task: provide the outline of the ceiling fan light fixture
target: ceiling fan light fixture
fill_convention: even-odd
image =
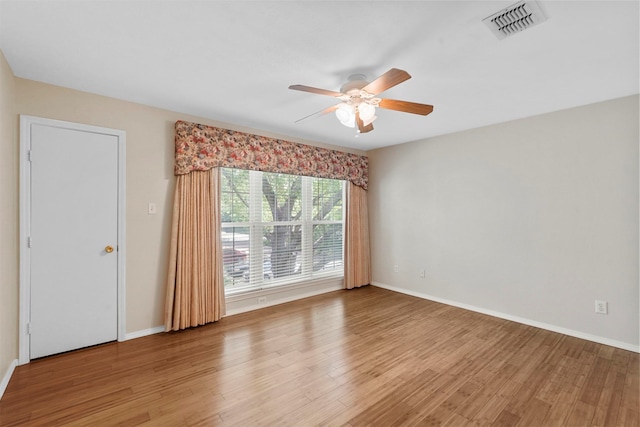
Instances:
[[[376,118],[375,113],[375,106],[370,104],[366,102],[361,102],[358,106],[358,110],[360,117],[365,124],[366,125],[371,123]]]
[[[364,120],[363,118],[363,125],[366,126],[367,126],[377,119],[377,116],[374,115],[370,120]]]
[[[355,127],[355,114],[351,105],[345,103],[341,103],[335,111],[336,116],[341,123],[345,126],[350,127]]]

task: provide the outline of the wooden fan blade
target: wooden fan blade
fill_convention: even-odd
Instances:
[[[343,95],[342,93],[323,89],[308,86],[302,85],[291,85],[288,89],[296,90],[313,93],[317,94],[330,96],[335,97],[339,97]]]
[[[329,113],[336,110],[340,104],[336,104],[325,109],[314,113],[304,117],[295,121],[295,123],[299,123],[305,120],[312,118],[318,117]]]
[[[382,99],[379,104],[380,109],[381,108],[400,111],[405,112],[422,115],[427,115],[433,111],[433,106],[431,105],[389,99]]]
[[[394,68],[393,68],[388,71],[361,89],[374,95],[378,94],[411,78],[411,77],[406,71]]]
[[[356,117],[355,117],[358,128],[360,133],[365,133],[369,132],[373,130],[373,126],[372,123],[369,124],[365,126],[359,115],[359,113],[356,113]]]

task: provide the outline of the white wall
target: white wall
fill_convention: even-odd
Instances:
[[[639,351],[638,202],[639,165],[638,155],[638,96],[624,98],[411,143],[370,151],[370,204],[373,281],[383,286],[537,324]],[[609,301],[609,315],[596,314],[593,307],[596,299]],[[421,269],[427,271],[424,278],[418,277]],[[394,274],[393,265],[398,264],[399,272]]]

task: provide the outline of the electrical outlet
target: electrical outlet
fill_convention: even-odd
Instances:
[[[596,300],[595,303],[595,312],[601,314],[608,314],[608,304],[606,301],[600,300]]]
[[[419,276],[422,278],[425,278],[426,274],[426,272],[423,268],[420,272]]]
[[[396,265],[394,265],[393,269],[395,273],[398,273],[399,271],[399,267],[396,263]]]
[[[257,303],[260,304],[265,304],[267,300],[267,297],[265,296],[261,296],[263,297],[258,297],[257,299]]]

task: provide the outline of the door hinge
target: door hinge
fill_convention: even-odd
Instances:
[[[32,240],[30,235],[27,239],[27,247],[30,248],[32,247]]]
[[[27,334],[30,335],[31,335],[32,332],[31,327],[31,323],[27,323]]]
[[[29,149],[27,155],[29,163],[30,162],[32,161],[32,151],[33,150]]]

